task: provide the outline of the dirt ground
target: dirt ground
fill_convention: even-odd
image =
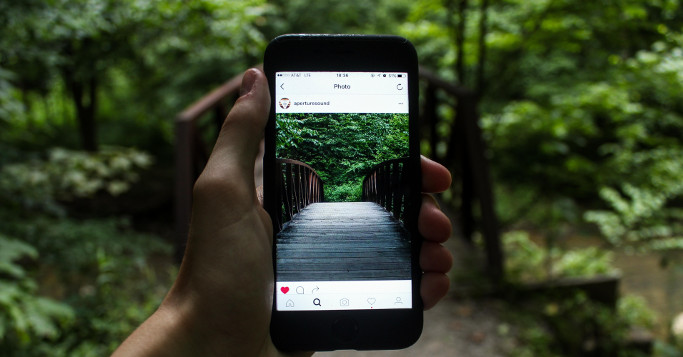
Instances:
[[[500,322],[494,311],[488,308],[488,303],[476,303],[460,301],[448,296],[434,308],[426,312],[423,334],[416,344],[404,350],[388,351],[345,351],[323,352],[316,353],[315,356],[322,357],[343,357],[347,356],[362,357],[374,357],[429,356],[503,357],[501,342],[497,332]]]

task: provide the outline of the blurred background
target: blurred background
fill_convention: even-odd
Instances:
[[[612,0],[606,1],[536,0],[244,0],[27,0],[0,2],[0,356],[91,356],[108,354],[157,307],[174,278],[187,226],[191,186],[214,142],[217,128],[236,96],[241,72],[260,63],[267,41],[282,33],[385,33],[405,36],[417,47],[421,65],[422,153],[445,164],[454,174],[453,186],[438,198],[455,223],[454,238],[447,244],[456,256],[450,293],[435,310],[426,313],[425,336],[404,355],[526,356],[683,356],[683,8],[678,0]]]

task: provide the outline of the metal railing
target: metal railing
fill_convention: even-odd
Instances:
[[[281,193],[281,201],[279,205],[280,214],[277,216],[281,219],[277,222],[279,228],[282,229],[283,225],[309,204],[317,202],[322,202],[324,198],[323,183],[316,171],[308,165],[300,161],[289,159],[276,159],[279,170],[280,178],[277,182]]]
[[[407,173],[408,158],[400,158],[396,159],[388,160],[374,166],[365,177],[362,184],[362,201],[369,201],[377,203],[393,214],[396,219],[404,221],[406,213],[407,196],[409,188]]]

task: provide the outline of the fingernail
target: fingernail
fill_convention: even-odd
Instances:
[[[256,70],[252,69],[248,69],[245,73],[243,77],[240,89],[240,96],[242,96],[250,92],[252,89],[256,80]]]

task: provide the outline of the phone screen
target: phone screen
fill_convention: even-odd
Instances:
[[[407,72],[364,72],[284,71],[275,73],[276,171],[279,175],[275,244],[275,306],[278,311],[300,311],[412,309],[411,235],[405,225],[406,211],[410,195],[408,164],[409,150],[409,101]]]

